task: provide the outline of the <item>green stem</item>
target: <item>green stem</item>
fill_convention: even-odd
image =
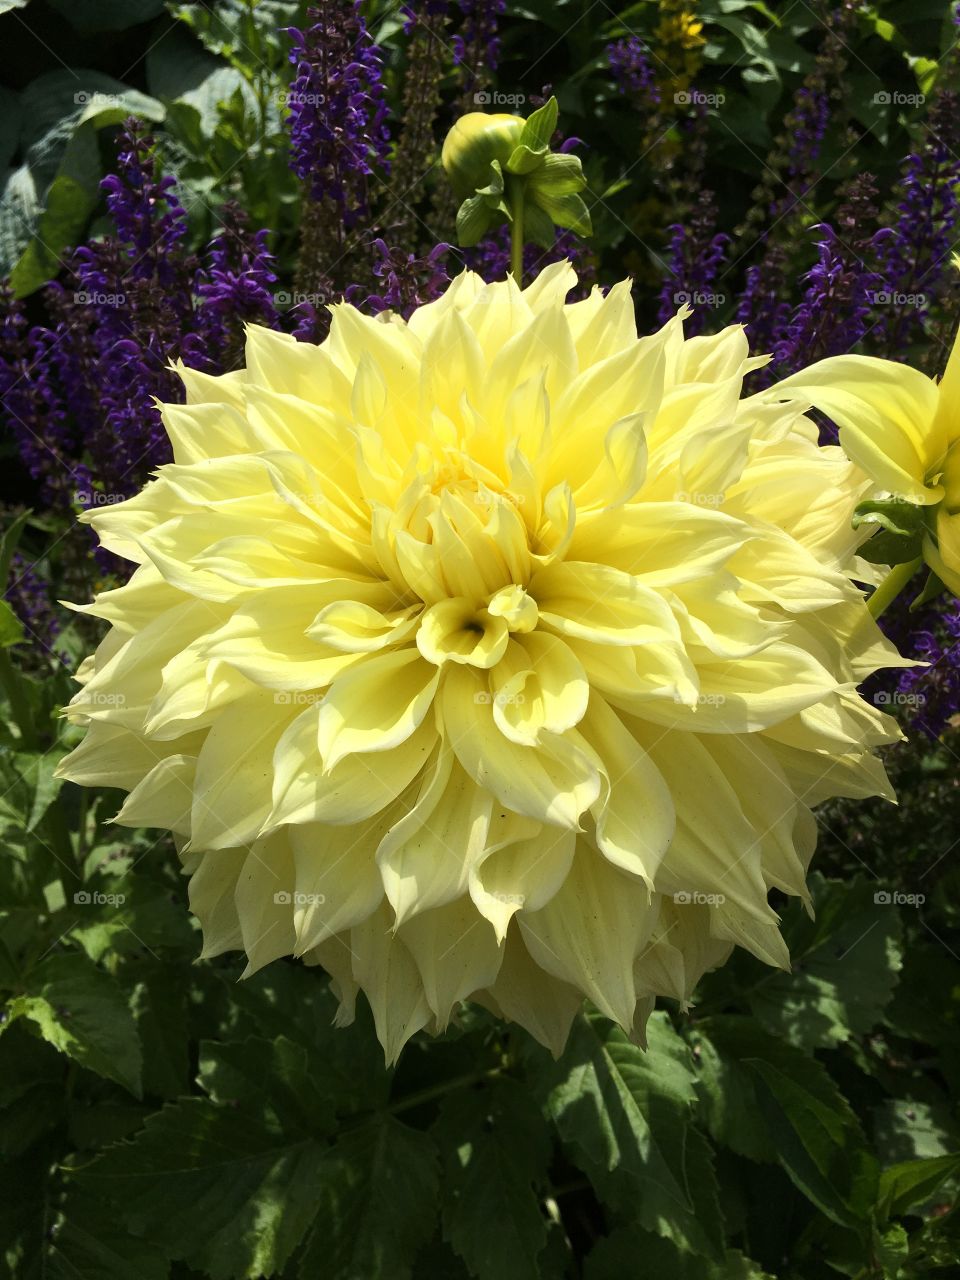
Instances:
[[[29,704],[20,679],[10,660],[7,650],[0,648],[0,684],[9,702],[12,716],[19,731],[23,748],[32,751],[37,749],[38,740]]]
[[[522,181],[514,181],[510,201],[511,219],[511,262],[510,271],[518,286],[522,288],[524,236],[524,220],[523,216],[524,194],[524,186]]]
[[[873,618],[878,619],[886,609],[908,584],[922,564],[922,559],[918,558],[912,561],[893,567],[868,599],[867,606]]]
[[[477,1071],[454,1077],[438,1085],[408,1095],[389,1105],[388,1111],[393,1114],[412,1108],[461,1088],[493,1078],[500,1074],[499,1067],[486,1071]]]

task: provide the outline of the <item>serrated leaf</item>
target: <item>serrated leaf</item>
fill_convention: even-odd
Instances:
[[[130,1280],[131,1275],[140,1280],[165,1280],[169,1273],[169,1264],[151,1242],[140,1240],[124,1233],[116,1218],[91,1199],[74,1192],[67,1200],[56,1226],[48,1254],[44,1259],[45,1275],[56,1280]]]
[[[169,1105],[147,1118],[144,1128],[134,1139],[110,1148],[73,1176],[76,1185],[105,1202],[134,1235],[148,1238],[171,1259],[181,1259],[216,1280],[244,1277],[254,1280],[282,1269],[302,1239],[315,1213],[318,1180],[325,1154],[323,1147],[308,1137],[292,1138],[280,1134],[252,1110],[219,1105],[205,1099],[189,1098]]]
[[[624,1227],[616,1231],[598,1243],[587,1258],[584,1270],[584,1280],[620,1280],[637,1275],[637,1259],[642,1259],[643,1274],[662,1280],[774,1280],[760,1266],[736,1250],[727,1250],[721,1261],[713,1262],[700,1256],[679,1251],[670,1241],[635,1228]]]
[[[251,1037],[242,1042],[225,1044],[207,1040],[200,1042],[198,1082],[215,1102],[227,1105],[262,1106],[265,1102],[283,1130],[288,1133],[323,1133],[333,1128],[333,1099],[325,1088],[321,1064],[312,1072],[306,1048],[280,1035],[273,1040]]]
[[[444,1166],[443,1234],[478,1280],[535,1280],[539,1275],[537,1260],[546,1242],[546,1226],[536,1188],[545,1182],[550,1149],[549,1132],[526,1092],[511,1081],[499,1081],[486,1088],[452,1094],[446,1099],[432,1131],[442,1150]]]
[[[693,1078],[689,1063],[684,1073],[677,1058],[683,1047],[662,1053],[652,1041],[646,1054],[607,1019],[593,1014],[576,1019],[563,1056],[557,1063],[543,1063],[536,1079],[548,1110],[577,1163],[586,1170],[602,1198],[624,1193],[610,1177],[626,1174],[633,1180],[625,1189],[636,1205],[640,1223],[646,1229],[669,1236],[680,1246],[708,1256],[720,1257],[719,1215],[709,1158],[695,1136],[688,1152],[684,1136],[692,1126]]]
[[[314,1188],[316,1218],[298,1267],[302,1280],[312,1280],[320,1275],[329,1280],[409,1280],[418,1250],[430,1239],[435,1226],[438,1183],[436,1148],[431,1138],[398,1122],[390,1116],[382,1116],[362,1127],[345,1133],[326,1154]]]
[[[886,1219],[907,1213],[909,1209],[932,1196],[945,1181],[960,1175],[960,1154],[950,1154],[938,1158],[904,1161],[881,1171],[878,1201],[881,1214]]]
[[[123,990],[111,976],[99,968],[82,953],[74,952],[52,954],[30,973],[25,982],[26,991],[9,1002],[7,1026],[21,1016],[35,1024],[45,1040],[83,1066],[120,1084],[136,1096],[140,1096],[141,1050],[135,1022],[129,1010]]]
[[[854,1035],[870,1031],[880,1021],[894,991],[902,961],[900,916],[896,907],[875,898],[879,891],[874,883],[859,879],[832,882],[815,873],[809,880],[816,916],[813,921],[797,902],[785,914],[782,930],[793,960],[793,973],[767,972],[749,995],[750,1007],[766,1027],[793,1044],[807,1048],[834,1046]]]
[[[842,1226],[861,1227],[868,1222],[870,1209],[875,1201],[879,1170],[876,1158],[866,1148],[858,1126],[842,1099],[825,1094],[821,1080],[799,1077],[796,1073],[788,1074],[764,1059],[754,1058],[745,1060],[758,1079],[757,1095],[782,1165],[798,1189],[832,1221]]]

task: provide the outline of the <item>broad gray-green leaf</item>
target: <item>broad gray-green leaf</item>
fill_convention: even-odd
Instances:
[[[23,625],[9,604],[4,600],[0,600],[0,648],[8,648],[23,642],[25,638],[25,634]]]
[[[7,276],[22,253],[29,240],[40,214],[41,206],[34,177],[29,167],[25,164],[6,173],[0,193],[0,275]]]
[[[27,980],[25,993],[14,998],[7,1007],[8,1019],[6,1026],[22,1016],[36,1025],[44,1039],[85,1067],[122,1085],[137,1097],[140,1093],[141,1049],[136,1027],[122,990],[115,980],[80,952],[52,954],[33,970]]]
[[[152,20],[164,11],[164,0],[49,0],[50,4],[67,19],[74,29],[81,32],[118,31]]]
[[[868,1032],[880,1022],[891,998],[902,962],[901,941],[902,928],[897,906],[876,899],[878,885],[864,880],[830,881],[815,873],[809,878],[817,918],[811,920],[797,903],[785,916],[783,930],[793,961],[793,972],[771,971],[764,975],[749,994],[750,1004],[757,1017],[775,1034],[802,1048],[834,1047],[854,1035]]]
[[[21,123],[21,111],[19,94],[4,86],[0,86],[0,172],[6,169],[16,154],[19,142]]]
[[[180,1259],[216,1280],[244,1277],[254,1280],[282,1269],[304,1235],[315,1213],[324,1148],[308,1137],[286,1136],[265,1124],[255,1111],[220,1105],[205,1099],[189,1098],[167,1106],[151,1116],[135,1139],[112,1147],[75,1175],[77,1185],[108,1203],[127,1229],[156,1243],[171,1259]]]
[[[148,83],[151,93],[168,102],[179,101],[195,108],[199,113],[202,130],[207,137],[211,136],[219,120],[218,103],[228,100],[238,87],[243,87],[242,75],[235,69],[228,66],[208,52],[182,28],[176,28],[149,50],[146,59]]]
[[[445,1237],[478,1280],[536,1280],[539,1274],[538,1258],[546,1242],[546,1226],[537,1189],[545,1183],[551,1143],[545,1123],[528,1096],[519,1086],[504,1080],[484,1089],[451,1094],[445,1101],[433,1131],[443,1151],[444,1169],[443,1229]]]
[[[300,1261],[299,1274],[302,1280],[360,1280],[408,1280],[417,1251],[429,1240],[435,1227],[438,1184],[436,1149],[431,1138],[384,1115],[362,1127],[347,1131],[327,1153],[312,1191],[317,1217]]]

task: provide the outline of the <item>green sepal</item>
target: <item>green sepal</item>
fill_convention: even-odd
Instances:
[[[877,532],[859,549],[859,554],[869,563],[889,565],[897,565],[910,562],[921,556],[922,550],[922,537],[917,535],[901,535],[880,527]]]
[[[538,192],[542,191],[555,196],[577,193],[585,188],[586,180],[583,174],[580,158],[572,155],[561,153],[550,153],[544,158],[543,162],[529,180],[530,186]]]
[[[524,205],[524,231],[526,239],[544,249],[551,249],[555,243],[556,235],[554,224],[546,212],[528,198]]]
[[[528,176],[540,168],[549,154],[545,148],[534,150],[523,144],[519,144],[512,152],[506,164],[507,171],[518,176]]]
[[[931,571],[922,590],[910,606],[910,613],[914,612],[937,598],[947,590],[946,586],[938,576]]]
[[[518,145],[527,147],[532,151],[543,151],[549,148],[550,141],[557,127],[558,111],[558,104],[555,97],[551,97],[544,105],[528,117],[520,136]]]
[[[486,186],[476,188],[476,194],[494,198],[495,202],[499,202],[504,193],[505,187],[502,168],[498,160],[492,160],[490,164],[490,180]]]
[[[457,212],[456,223],[457,236],[459,245],[464,248],[473,247],[485,236],[493,220],[494,211],[490,209],[485,196],[475,195],[464,200]]]
[[[582,238],[592,234],[592,224],[589,211],[583,199],[577,194],[554,195],[547,192],[537,191],[531,193],[534,203],[542,209],[556,226],[569,229]]]
[[[875,524],[900,537],[923,536],[925,507],[901,499],[891,498],[888,499],[870,499],[862,502],[855,508],[852,519],[853,528],[857,529],[864,524]]]

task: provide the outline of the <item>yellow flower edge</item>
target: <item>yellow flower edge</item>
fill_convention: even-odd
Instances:
[[[763,396],[771,400],[787,400],[823,411],[838,425],[841,448],[874,481],[869,496],[888,496],[928,508],[922,559],[954,595],[960,596],[960,334],[956,336],[943,377],[939,382],[908,365],[877,357],[846,355],[825,359],[774,385]]]
[[[111,628],[77,675],[83,684],[66,713],[88,729],[60,776],[129,791],[117,822],[174,831],[207,956],[242,948],[249,974],[281,956],[295,955],[328,971],[346,1025],[363,990],[389,1062],[417,1030],[441,1031],[466,999],[518,1023],[558,1055],[584,996],[638,1040],[657,995],[688,1002],[699,977],[740,945],[773,966],[790,963],[767,892],[774,887],[806,901],[805,875],[817,838],[811,807],[829,796],[892,795],[874,748],[899,736],[894,722],[858,697],[857,684],[878,667],[902,662],[871,620],[852,575],[864,576],[849,518],[871,481],[836,448],[819,448],[816,429],[796,405],[741,400],[742,377],[755,366],[740,325],[710,337],[683,337],[684,309],[653,336],[637,337],[629,280],[567,305],[576,276],[568,263],[547,267],[527,289],[465,273],[408,321],[334,305],[329,337],[318,347],[257,326],[247,330],[246,368],[216,378],[180,367],[187,403],[162,406],[175,457],[132,499],[87,514],[104,546],[137,565],[128,583],[81,607]]]

